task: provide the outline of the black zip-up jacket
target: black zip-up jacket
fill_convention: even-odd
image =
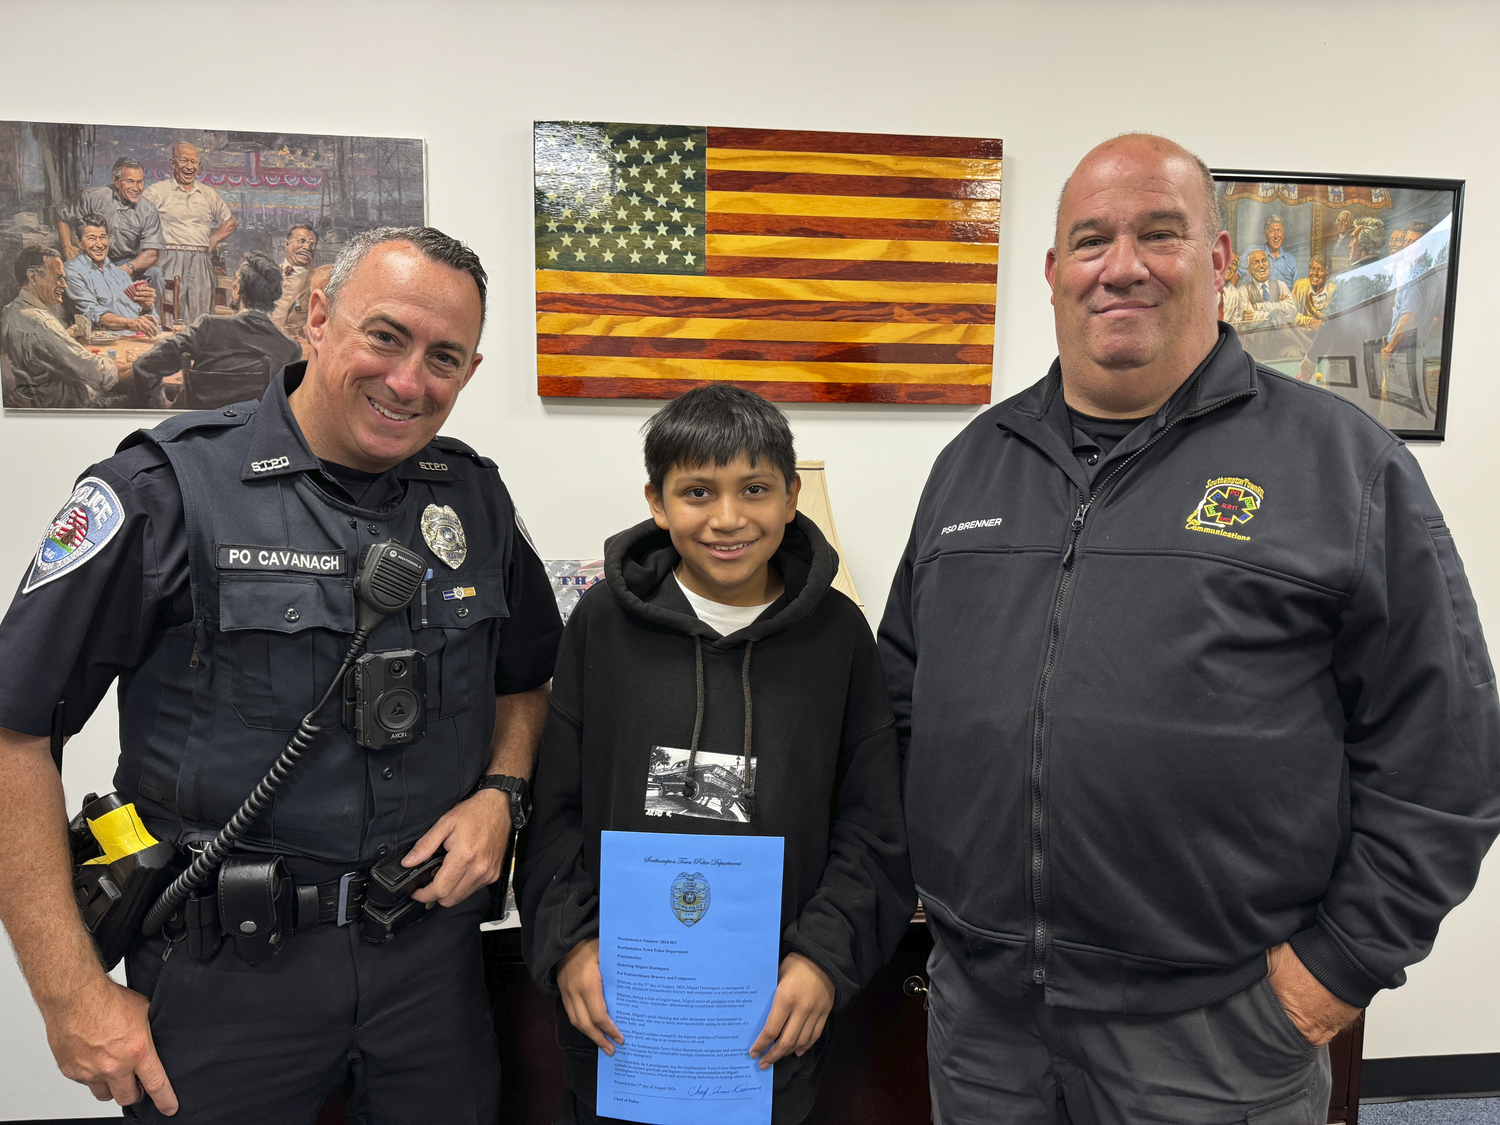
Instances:
[[[1047,1003],[1084,1010],[1153,1013],[1187,1010],[1231,995],[1265,976],[1265,949],[1288,940],[1311,972],[1336,996],[1361,1007],[1428,953],[1442,917],[1468,894],[1500,822],[1500,709],[1477,612],[1450,533],[1409,451],[1355,405],[1254,364],[1223,325],[1219,346],[1156,417],[1149,442],[1125,442],[1090,482],[1076,459],[1057,364],[1043,381],[977,417],[940,455],[928,480],[879,635],[904,755],[904,795],[914,876],[932,926],[974,978],[1009,996],[1043,984]]]
[[[841,1009],[893,954],[915,907],[901,808],[897,742],[875,641],[858,606],[832,587],[838,556],[812,522],[798,514],[772,561],[784,578],[786,592],[751,625],[725,638],[696,616],[671,574],[680,559],[667,533],[648,520],[608,541],[604,578],[579,600],[564,632],[535,779],[534,806],[517,879],[526,963],[539,985],[556,993],[555,966],[576,943],[598,935],[600,832],[606,830],[780,836],[784,841],[781,955],[799,951],[829,974]],[[736,757],[748,741],[754,764],[748,822],[647,813],[648,774],[656,745]],[[817,1070],[830,1036],[826,1033],[801,1059],[793,1054],[775,1064],[773,1122],[800,1121],[813,1106]],[[597,1048],[569,1024],[559,1002],[558,1025],[569,1086],[591,1102],[594,1098]],[[697,783],[708,786],[713,765],[696,761]]]

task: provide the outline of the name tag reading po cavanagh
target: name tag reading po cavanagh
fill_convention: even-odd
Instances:
[[[323,575],[343,575],[346,570],[346,552],[341,550],[327,551],[307,551],[294,548],[268,547],[249,545],[217,545],[216,567],[220,570],[243,570],[284,572]]]

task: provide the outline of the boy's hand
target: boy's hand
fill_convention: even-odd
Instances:
[[[787,955],[780,964],[778,984],[766,1025],[750,1050],[750,1057],[756,1058],[774,1041],[775,1045],[759,1062],[763,1071],[781,1058],[794,1052],[800,1057],[815,1043],[822,1033],[835,1001],[835,991],[832,981],[823,970],[805,956],[794,952]]]
[[[624,1045],[623,1036],[608,1014],[603,993],[598,954],[599,940],[595,938],[578,943],[559,963],[555,974],[565,1009],[571,1023],[608,1055],[613,1055],[615,1044]]]

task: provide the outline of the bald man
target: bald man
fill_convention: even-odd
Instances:
[[[1064,187],[1047,262],[1059,356],[1043,380],[976,418],[936,461],[879,632],[904,757],[905,799],[912,864],[931,930],[929,1050],[934,1123],[1325,1122],[1330,1084],[1326,1042],[1429,951],[1442,917],[1468,894],[1500,823],[1500,699],[1455,544],[1411,454],[1356,405],[1256,364],[1215,314],[1230,252],[1207,167],[1162,137],[1126,135],[1090,151]]]
[[[215,189],[199,182],[201,153],[194,145],[181,141],[173,147],[171,159],[172,181],[161,180],[146,189],[145,196],[159,211],[165,244],[160,263],[164,281],[179,280],[179,308],[176,319],[189,325],[203,315],[213,312],[216,280],[211,255],[215,248],[236,229],[238,221]]]

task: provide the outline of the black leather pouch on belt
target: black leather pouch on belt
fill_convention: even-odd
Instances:
[[[185,927],[186,948],[192,957],[205,961],[216,953],[222,941],[222,932],[217,909],[217,898],[216,894],[202,895],[190,894],[179,909],[178,916]]]
[[[267,960],[284,948],[294,928],[296,898],[292,881],[281,856],[245,854],[230,856],[220,868],[217,893],[219,917],[223,930],[234,943],[236,954],[247,963],[254,964]]]

